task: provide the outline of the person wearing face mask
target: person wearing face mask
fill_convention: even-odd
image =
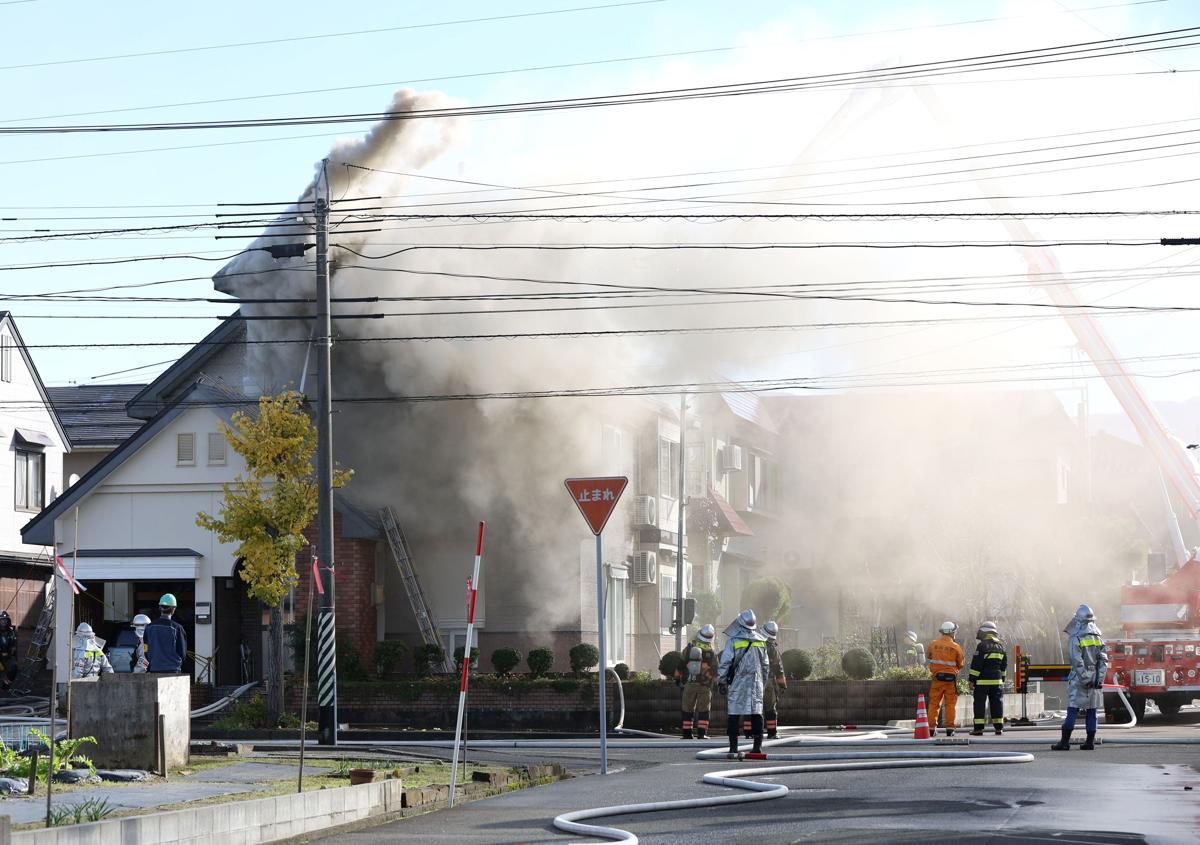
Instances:
[[[75,632],[71,676],[72,680],[95,677],[103,673],[113,673],[114,669],[102,649],[101,645],[94,637],[94,631],[88,623],[84,622],[79,624]]]

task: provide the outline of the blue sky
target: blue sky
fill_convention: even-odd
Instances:
[[[573,2],[345,3],[69,4],[61,0],[0,5],[5,48],[0,64],[0,119],[9,124],[211,119],[379,111],[398,87],[438,90],[465,104],[504,102],[784,76],[1019,49],[1200,24],[1186,0],[1126,4],[1099,0],[992,2],[741,3],[685,0],[622,4]],[[1192,118],[1195,86],[1183,72],[1166,81],[1154,71],[1198,69],[1200,56],[1189,50],[1086,68],[1128,75],[1082,82],[939,87],[960,131],[952,141],[908,99],[883,106],[836,148],[799,153],[846,101],[847,92],[750,98],[754,104],[645,107],[471,121],[461,142],[426,168],[429,175],[518,185],[579,178],[806,163],[1098,128]],[[0,237],[48,229],[164,224],[218,211],[217,203],[285,201],[295,198],[335,138],[355,135],[357,127],[0,138],[0,217]],[[929,364],[928,355],[966,357],[983,367],[1063,355],[1071,340],[1064,329],[1034,328],[1028,338],[922,338],[879,331],[848,352],[841,337],[789,339],[780,359],[749,356],[728,368],[739,376],[775,374],[795,363],[826,372]],[[197,339],[214,326],[209,320],[167,318],[224,313],[228,307],[198,303],[8,303],[30,344]],[[215,258],[247,244],[196,234],[0,245],[0,266],[186,252]],[[180,261],[3,272],[0,289],[8,295],[209,276],[220,263]],[[162,362],[182,350],[163,349],[33,350],[48,383],[147,381],[162,365],[113,376],[118,371]],[[1159,355],[1192,350],[1189,327],[1175,317],[1157,323],[1115,319],[1110,327],[1124,354]],[[1046,177],[1051,188],[1130,183],[1189,170],[1189,158],[1139,168]],[[948,265],[904,255],[904,275],[1022,270],[1015,256],[974,255]],[[1062,256],[1067,267],[1130,269],[1154,260],[1180,265],[1200,254],[1129,252]],[[1094,206],[1186,207],[1192,189],[1115,195],[1091,201]],[[281,43],[94,61],[76,60],[367,30],[392,30]],[[1051,232],[1152,235],[1166,223],[1082,224]],[[1147,388],[1159,398],[1185,398],[1195,392],[1196,380],[1162,378]],[[150,289],[176,296],[210,296],[212,285],[203,279]],[[1172,303],[1186,287],[1141,287],[1127,296]],[[688,55],[527,72],[498,72],[668,53]],[[402,26],[573,9],[555,14],[398,30]],[[854,256],[843,262],[869,276],[889,269],[886,262]],[[402,189],[416,193],[450,189],[413,179]],[[898,225],[903,236],[928,239],[931,230]],[[1036,100],[1053,85],[1062,85],[1062,99]],[[154,320],[99,319],[104,315],[154,315]],[[89,315],[91,319],[35,319],[54,313]],[[1025,289],[994,294],[1016,300],[1032,295]]]

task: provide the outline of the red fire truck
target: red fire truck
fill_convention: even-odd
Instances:
[[[1163,715],[1174,715],[1194,698],[1200,698],[1200,563],[1194,557],[1159,583],[1126,585],[1121,592],[1122,639],[1109,640],[1110,667],[1107,682],[1127,687],[1132,706],[1140,721],[1147,700],[1153,700]],[[1119,718],[1126,711],[1114,695],[1105,695],[1105,705],[1110,717]]]

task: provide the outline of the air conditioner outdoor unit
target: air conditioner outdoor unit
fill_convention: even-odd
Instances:
[[[722,468],[724,472],[739,471],[743,470],[743,454],[742,449],[739,445],[728,444],[721,451],[721,456]]]
[[[656,553],[644,551],[633,554],[632,579],[635,584],[652,585],[657,583],[658,568]]]
[[[640,526],[657,527],[657,496],[635,496],[633,502],[633,525]]]

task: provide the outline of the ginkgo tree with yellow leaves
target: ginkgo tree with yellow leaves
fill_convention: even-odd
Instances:
[[[248,593],[270,609],[270,631],[266,664],[267,705],[269,717],[276,725],[283,708],[283,631],[282,600],[298,582],[295,558],[308,542],[303,533],[317,515],[318,497],[316,470],[313,459],[317,444],[317,432],[303,405],[303,396],[293,390],[260,397],[257,413],[236,412],[230,425],[221,424],[221,432],[235,452],[244,459],[247,471],[225,487],[219,516],[197,513],[196,524],[216,533],[222,542],[238,544],[237,554],[241,560],[240,577],[248,586]],[[352,469],[334,468],[333,487],[342,487],[352,478]]]

